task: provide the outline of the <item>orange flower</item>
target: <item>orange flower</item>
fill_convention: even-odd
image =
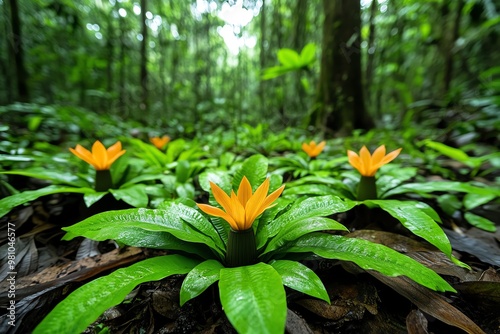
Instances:
[[[126,152],[125,150],[122,150],[121,142],[119,141],[114,144],[107,149],[104,146],[101,142],[97,140],[92,147],[92,152],[91,152],[78,144],[76,145],[75,149],[71,148],[69,150],[78,157],[93,166],[97,170],[109,170],[113,162]]]
[[[375,150],[372,156],[365,145],[361,148],[359,156],[354,152],[349,150],[347,151],[349,163],[360,172],[361,175],[367,177],[373,177],[379,168],[384,165],[395,159],[399,154],[402,148],[393,151],[386,155],[386,149],[384,144]]]
[[[166,135],[165,135],[160,138],[161,137],[154,137],[150,138],[150,142],[157,148],[161,150],[170,140],[170,137]]]
[[[201,210],[210,215],[222,218],[228,222],[233,230],[238,231],[248,230],[252,225],[255,219],[267,209],[273,206],[272,204],[281,194],[284,189],[284,185],[272,193],[267,197],[270,182],[268,178],[260,185],[256,191],[252,195],[252,188],[247,178],[243,177],[236,195],[233,190],[230,197],[219,187],[210,181],[212,192],[217,202],[223,207],[224,211],[219,208],[204,204],[197,204]]]
[[[323,141],[318,144],[317,145],[315,141],[311,141],[309,144],[305,143],[302,144],[302,148],[308,155],[308,156],[312,158],[316,157],[321,153],[324,148],[327,142]]]

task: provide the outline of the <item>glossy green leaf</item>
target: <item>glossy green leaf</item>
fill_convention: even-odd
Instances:
[[[284,333],[287,311],[286,296],[281,277],[275,269],[269,265],[263,263],[259,263],[251,266],[247,266],[221,269],[220,274],[219,286],[221,303],[230,322],[239,333],[249,333],[268,334]]]
[[[195,208],[189,207],[181,203],[177,204],[173,203],[165,208],[165,214],[170,216],[174,216],[179,218],[188,223],[189,225],[194,227],[204,235],[212,239],[216,246],[220,248],[221,250],[225,250],[225,247],[220,238],[218,234],[215,230],[213,225],[198,211]]]
[[[472,225],[478,228],[485,230],[485,231],[494,232],[496,231],[496,227],[494,223],[488,219],[477,215],[470,212],[466,212],[464,216],[465,219]]]
[[[307,218],[300,220],[295,220],[291,221],[285,225],[283,225],[275,237],[271,239],[262,255],[280,248],[288,242],[295,240],[304,235],[312,232],[334,230],[350,231],[345,226],[334,220],[322,217],[313,217],[311,218]]]
[[[283,227],[295,225],[296,223],[309,218],[328,216],[340,212],[345,212],[353,208],[358,203],[348,200],[344,200],[335,196],[321,196],[315,197],[308,198],[295,205],[288,211],[270,223],[266,227],[268,236],[273,237],[281,231]]]
[[[181,210],[175,211],[170,208],[180,206],[196,212],[197,211],[181,204],[171,205],[167,210],[139,209],[133,209],[103,212],[88,218],[74,225],[64,228],[64,230],[70,232],[71,237],[78,236],[83,236],[95,240],[103,240],[112,239],[115,235],[126,231],[127,227],[134,227],[157,232],[166,232],[183,241],[204,244],[211,248],[222,256],[224,251],[211,238],[199,230],[200,225],[194,226],[182,219],[179,214]],[[206,226],[211,224],[202,217]]]
[[[122,200],[126,203],[134,207],[147,207],[149,199],[145,190],[145,184],[136,184],[127,188],[113,189],[108,189],[117,200]]]
[[[442,143],[429,140],[424,141],[425,146],[432,148],[440,153],[453,159],[464,163],[472,167],[476,166],[473,160],[463,151],[459,149],[452,147],[446,145]]]
[[[310,195],[319,196],[332,195],[342,197],[344,197],[345,193],[339,189],[327,185],[319,184],[304,184],[306,185],[301,185],[293,187],[286,187],[282,196],[301,195],[299,196]]]
[[[491,187],[479,187],[466,183],[459,182],[437,181],[421,183],[408,183],[391,190],[387,192],[384,196],[385,198],[399,194],[408,193],[412,193],[423,194],[435,192],[459,192],[472,193],[482,195],[488,195],[495,194],[496,196],[500,196],[500,189]]]
[[[415,167],[402,167],[395,164],[388,164],[390,165],[383,166],[381,171],[383,172],[381,176],[377,178],[377,193],[379,194],[379,198],[385,198],[384,193],[389,190],[394,188],[400,185],[406,181],[416,176],[418,169]]]
[[[252,187],[253,191],[255,191],[257,187],[261,185],[264,180],[266,179],[268,166],[268,162],[267,158],[262,155],[258,154],[250,157],[244,161],[241,167],[235,174],[233,178],[232,184],[232,188],[236,193],[244,175],[248,179]]]
[[[416,261],[385,246],[360,239],[352,238],[321,233],[313,233],[305,236],[295,242],[287,251],[293,253],[307,253],[311,252],[325,258],[336,259],[353,262],[365,270],[375,270],[387,276],[398,276],[403,275],[408,277],[418,283],[431,289],[438,291],[451,291],[456,292],[450,285],[432,270],[424,266]]]
[[[25,176],[42,180],[47,180],[52,182],[58,185],[67,185],[76,187],[89,188],[93,186],[87,181],[73,174],[66,174],[59,171],[56,171],[39,167],[34,168],[19,170],[13,170],[0,172],[0,174],[5,174]]]
[[[441,208],[447,215],[452,216],[455,212],[456,211],[460,210],[462,206],[462,203],[455,194],[445,194],[438,197],[437,200],[438,203]]]
[[[282,260],[278,260],[270,263],[270,264],[281,276],[284,285],[295,290],[309,295],[323,300],[330,303],[330,300],[327,292],[322,282],[315,272],[304,265],[296,261]]]
[[[0,217],[4,216],[12,209],[17,206],[37,199],[43,196],[59,193],[80,193],[84,194],[89,193],[94,193],[96,190],[89,188],[79,188],[57,185],[52,185],[47,187],[35,190],[29,190],[25,191],[0,199]]]
[[[220,270],[225,267],[219,262],[215,260],[206,260],[198,265],[190,271],[184,280],[180,292],[180,304],[181,306],[186,302],[196,297],[202,293],[210,286],[214,283],[219,280],[220,274]]]
[[[491,201],[497,197],[498,196],[492,193],[490,194],[477,194],[469,193],[464,196],[463,202],[465,209],[470,210],[471,210],[477,207],[485,204]]]
[[[144,260],[129,267],[117,270],[107,276],[101,277],[77,289],[56,306],[36,328],[33,333],[38,334],[46,333],[50,334],[57,333],[81,333],[107,309],[118,304],[140,283],[159,280],[174,274],[186,274],[199,262],[192,259],[177,255],[168,255]]]
[[[223,171],[206,171],[199,175],[199,182],[202,189],[207,192],[211,193],[210,182],[212,182],[217,185],[227,193],[231,193],[230,192],[232,188],[231,179],[228,173]]]
[[[98,201],[105,196],[109,192],[94,192],[92,193],[85,193],[84,196],[84,201],[86,206],[89,207]]]
[[[415,202],[411,202],[392,200],[372,200],[364,202],[373,203],[401,222],[403,226],[404,226],[414,234],[424,239],[436,247],[449,257],[451,258],[451,245],[446,235],[439,225],[430,217],[417,206]]]
[[[181,160],[183,161],[178,161],[175,172],[176,176],[177,182],[181,183],[185,183],[189,179],[190,171],[190,165],[189,161],[185,160]]]
[[[194,199],[195,195],[195,190],[194,186],[190,183],[183,183],[185,184],[180,184],[176,186],[176,192],[179,197],[184,198]]]

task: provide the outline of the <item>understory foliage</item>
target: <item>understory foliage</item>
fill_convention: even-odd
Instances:
[[[142,283],[159,280],[175,274],[185,275],[180,293],[180,306],[196,298],[210,287],[217,286],[221,305],[231,323],[238,332],[283,332],[287,313],[287,292],[286,287],[329,303],[330,299],[323,282],[306,263],[323,258],[353,263],[363,270],[376,271],[387,276],[405,276],[425,287],[436,291],[454,293],[456,288],[426,266],[386,246],[350,235],[353,230],[369,229],[372,222],[385,220],[387,225],[400,224],[408,235],[435,248],[456,265],[468,269],[469,265],[454,257],[444,223],[452,219],[464,229],[473,225],[487,231],[496,231],[496,222],[481,209],[499,202],[498,168],[499,160],[498,152],[486,143],[460,148],[441,143],[439,137],[418,137],[417,132],[375,131],[344,138],[320,138],[294,128],[271,134],[263,124],[255,127],[244,125],[232,132],[223,132],[192,138],[170,138],[156,147],[149,137],[165,135],[157,129],[136,134],[102,138],[103,147],[92,139],[80,139],[77,131],[72,140],[53,144],[34,139],[44,133],[3,133],[0,215],[7,217],[18,207],[48,195],[70,193],[80,194],[84,210],[77,224],[63,228],[65,241],[80,237],[100,242],[112,239],[120,247],[129,246],[168,250],[170,254],[146,259],[89,282],[73,292],[53,309],[36,329],[35,333],[70,333],[83,331],[107,309],[122,302],[126,295]],[[98,189],[99,172],[109,172],[112,181],[103,189]],[[19,122],[28,122],[37,114],[24,104],[26,110]],[[43,181],[36,189],[25,189],[29,179]],[[232,218],[251,217],[242,225],[235,224]],[[119,132],[128,126],[110,123]],[[63,114],[66,108],[50,107]],[[418,140],[406,141],[409,136]]]

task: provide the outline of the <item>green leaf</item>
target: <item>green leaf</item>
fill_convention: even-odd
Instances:
[[[232,189],[236,192],[244,176],[248,179],[254,192],[262,183],[266,178],[268,167],[268,162],[267,158],[262,155],[258,154],[250,157],[244,161],[241,167],[235,174],[233,178],[232,185]]]
[[[496,227],[494,223],[488,219],[477,215],[470,212],[466,212],[464,216],[464,217],[471,225],[489,232],[494,232],[496,231]]]
[[[456,160],[465,164],[471,167],[477,167],[482,163],[474,158],[469,157],[465,152],[459,149],[451,147],[439,142],[435,142],[430,140],[425,140],[424,143],[427,147],[429,147],[450,158]]]
[[[109,189],[109,190],[117,200],[122,200],[128,204],[134,207],[147,207],[149,200],[145,188],[146,186],[143,184],[136,184],[127,188],[113,189]]]
[[[95,192],[93,193],[88,193],[84,194],[84,201],[86,206],[89,207],[98,201],[105,196],[109,192]]]
[[[443,194],[437,198],[437,201],[442,210],[448,215],[451,216],[457,211],[461,209],[462,205],[462,203],[455,194]]]
[[[330,303],[330,300],[327,292],[320,278],[310,269],[304,265],[296,261],[282,260],[279,260],[269,263],[281,276],[284,285],[295,290],[323,300]]]
[[[195,195],[195,190],[194,186],[190,183],[183,183],[185,184],[181,184],[177,185],[176,190],[177,195],[182,198],[185,198],[194,199]]]
[[[219,262],[215,260],[206,260],[198,265],[190,271],[184,280],[181,287],[180,294],[180,304],[181,306],[186,302],[196,297],[202,293],[210,286],[214,283],[219,280],[220,274],[220,270],[225,267]]]
[[[93,187],[87,181],[75,175],[71,174],[66,174],[59,171],[55,171],[39,167],[27,169],[21,170],[15,170],[0,172],[0,174],[7,174],[24,176],[38,179],[43,180],[47,180],[52,182],[58,185],[67,185],[77,187]]]
[[[302,50],[300,56],[300,61],[303,66],[312,64],[315,61],[316,57],[315,58],[316,52],[316,45],[313,43],[308,43]]]
[[[223,257],[223,250],[220,246],[221,242],[216,242],[202,232],[212,226],[205,218],[200,215],[201,223],[200,221],[194,226],[184,220],[180,216],[181,211],[172,209],[182,205],[187,210],[197,211],[181,204],[174,204],[169,206],[166,210],[141,209],[133,209],[103,212],[88,218],[74,225],[62,229],[69,232],[71,237],[78,236],[84,236],[97,241],[112,239],[117,233],[126,232],[128,227],[134,227],[152,231],[169,233],[181,240],[188,242],[205,244]],[[217,234],[214,230],[211,234]]]
[[[34,330],[33,334],[51,333],[81,333],[107,309],[118,304],[139,284],[146,282],[159,280],[174,274],[184,274],[190,271],[198,262],[192,259],[177,255],[167,255],[144,260],[129,267],[117,270],[107,276],[101,277],[77,289],[56,306]]]
[[[284,191],[283,196],[301,195],[301,196],[308,195],[318,196],[333,195],[341,197],[345,197],[345,192],[340,189],[332,187],[327,185],[319,184],[304,184],[306,185],[301,185],[293,187],[286,187]]]
[[[221,269],[219,285],[221,302],[225,312],[230,322],[239,333],[267,333],[271,334],[280,333],[284,333],[287,311],[286,296],[281,277],[275,269],[269,265],[263,263],[259,263],[251,266],[247,266]]]
[[[277,55],[279,62],[283,65],[287,67],[293,67],[300,68],[301,66],[301,59],[298,53],[294,50],[286,48],[283,48],[278,50]]]
[[[178,161],[176,168],[175,175],[176,173],[176,178],[177,182],[182,183],[186,183],[189,178],[190,172],[190,165],[189,161],[185,160],[181,160],[183,161]]]
[[[334,220],[322,217],[312,217],[299,220],[295,220],[291,221],[285,225],[283,225],[277,234],[268,244],[262,255],[280,248],[288,242],[295,240],[304,235],[312,232],[334,230],[350,231],[345,226]]]
[[[193,208],[180,203],[176,204],[173,203],[165,208],[165,214],[177,217],[181,219],[200,232],[204,235],[212,239],[216,246],[221,250],[225,250],[225,246],[214,227],[200,212]]]
[[[500,189],[491,187],[479,187],[466,183],[459,182],[437,181],[421,183],[408,183],[388,191],[384,196],[385,198],[399,194],[408,193],[412,193],[423,194],[435,192],[459,192],[472,193],[482,195],[490,195],[495,194],[495,196],[500,196]]]
[[[367,203],[372,203],[378,206],[382,209],[401,222],[408,230],[427,241],[436,247],[449,257],[451,258],[451,245],[446,235],[439,225],[430,217],[418,207],[416,202],[408,201],[386,200],[368,200]]]
[[[336,259],[353,262],[365,270],[376,270],[385,275],[390,276],[398,276],[403,275],[408,277],[418,283],[431,289],[438,291],[448,291],[457,292],[450,285],[432,270],[424,266],[416,261],[385,246],[360,239],[352,238],[321,233],[314,233],[307,235],[296,241],[294,245],[286,251],[293,253],[307,253],[311,252],[325,258],[332,259]]]
[[[2,217],[8,213],[12,209],[17,206],[37,199],[43,196],[59,193],[83,193],[81,194],[94,193],[96,190],[89,188],[80,188],[70,187],[58,185],[52,185],[47,187],[35,190],[24,191],[4,198],[0,200],[0,217]]]
[[[485,204],[491,201],[497,197],[497,195],[493,194],[477,194],[469,193],[464,196],[463,202],[465,209],[470,210],[471,210],[477,207]]]
[[[227,193],[231,193],[230,192],[232,188],[231,179],[228,173],[223,171],[206,171],[199,175],[199,180],[200,186],[203,190],[207,192],[211,192],[210,181],[217,185]]]
[[[358,203],[348,200],[343,200],[335,196],[321,196],[319,197],[314,197],[308,198],[303,201],[297,203],[289,210],[266,226],[268,236],[273,237],[281,231],[284,227],[296,225],[298,223],[309,218],[328,216],[335,213],[341,212],[345,212],[353,208]]]

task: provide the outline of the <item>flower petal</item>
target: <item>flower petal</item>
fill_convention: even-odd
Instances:
[[[108,158],[112,158],[116,155],[120,154],[120,155],[124,153],[119,154],[122,150],[122,146],[120,141],[117,141],[116,143],[111,146],[107,149]]]
[[[70,148],[69,149],[70,151],[79,158],[84,161],[95,167],[93,158],[92,153],[80,145],[78,143],[75,148],[76,149]]]
[[[262,204],[265,200],[268,192],[270,182],[268,177],[259,187],[247,203],[245,208],[246,214],[246,221],[251,225],[258,215],[262,213],[261,208]]]
[[[224,209],[228,214],[231,214],[232,205],[230,197],[225,193],[222,189],[212,182],[210,182],[210,186],[215,199]]]
[[[239,202],[244,206],[245,206],[248,201],[252,196],[252,188],[248,180],[245,175],[240,183],[240,184],[237,195],[238,195]]]
[[[204,204],[198,204],[197,202],[197,206],[204,212],[210,215],[223,218],[234,230],[238,230],[238,227],[236,223],[232,217],[228,214],[219,208]]]
[[[92,153],[94,160],[96,170],[102,170],[109,169],[108,162],[108,154],[106,149],[103,144],[99,141],[98,140],[93,144],[92,149]]]
[[[383,157],[384,158],[386,151],[385,145],[381,145],[374,151],[372,155],[371,160],[372,165],[375,165],[382,161]]]
[[[358,154],[353,151],[349,150],[347,152],[348,156],[348,160],[350,164],[362,174],[363,168],[361,159]]]

